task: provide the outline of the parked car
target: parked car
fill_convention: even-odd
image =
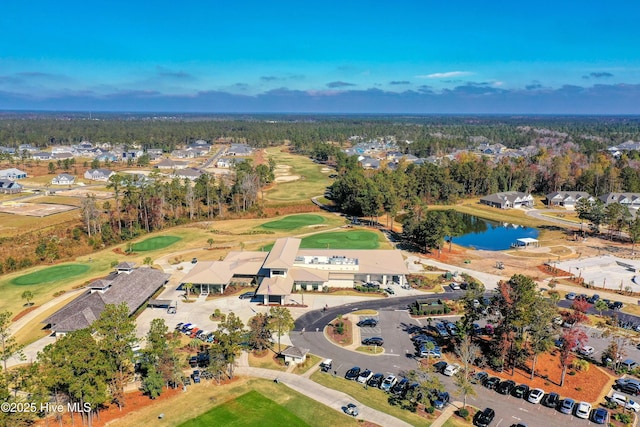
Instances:
[[[373,375],[372,371],[368,369],[365,370],[360,372],[359,377],[358,375],[357,382],[358,382],[363,384],[367,382]]]
[[[390,295],[394,295],[395,293],[395,292],[391,287],[387,287],[386,289],[385,287],[385,292],[389,294]]]
[[[345,413],[347,414],[355,417],[359,415],[358,409],[356,405],[352,403],[350,403],[346,405],[345,409]]]
[[[191,376],[193,380],[194,384],[200,383],[200,371],[198,370],[194,370]]]
[[[375,346],[381,346],[384,344],[384,340],[380,337],[369,337],[371,338],[366,338],[362,340],[362,344],[364,345]]]
[[[573,411],[575,406],[575,402],[573,399],[569,398],[565,398],[562,402],[561,406],[560,407],[560,412],[564,414],[571,414]]]
[[[500,378],[496,377],[489,377],[483,384],[484,386],[489,389],[494,390],[500,382]]]
[[[384,378],[384,375],[380,373],[376,373],[367,381],[367,385],[369,386],[378,388],[381,385]]]
[[[391,390],[392,394],[397,395],[402,395],[406,390],[409,384],[409,380],[407,378],[403,378],[395,384],[392,388]]]
[[[420,334],[411,338],[415,345],[419,345],[424,343],[427,342],[433,342],[435,345],[436,341],[434,337],[424,334]]]
[[[510,394],[516,385],[516,383],[512,380],[505,380],[501,382],[500,382],[496,388],[496,391],[500,394],[506,395]]]
[[[433,347],[435,348],[429,349],[426,344],[422,344],[419,350],[419,356],[422,357],[434,357],[438,358],[442,357],[441,350],[442,349],[438,346]]]
[[[481,371],[474,374],[470,381],[475,384],[482,384],[488,377],[488,373],[484,371]]]
[[[631,359],[627,359],[622,362],[621,361],[620,367],[625,369],[628,371],[634,370],[634,369],[638,367],[638,363]]]
[[[435,372],[442,373],[444,370],[448,365],[448,363],[444,361],[440,361],[434,364],[433,363],[433,367],[435,371]]]
[[[636,382],[630,381],[626,381],[626,382],[618,384],[615,385],[615,388],[622,392],[636,396],[640,394],[640,385]]]
[[[587,302],[591,304],[595,304],[600,298],[601,297],[597,294],[595,294],[593,295],[587,299]]]
[[[614,301],[609,304],[609,308],[613,310],[619,310],[623,307],[623,303],[618,301]]]
[[[345,379],[350,380],[357,380],[358,377],[360,373],[360,368],[356,366],[348,370],[345,375]]]
[[[491,408],[485,408],[482,412],[478,411],[474,417],[474,425],[478,427],[488,427],[491,423],[495,417],[495,411]]]
[[[586,356],[588,357],[593,355],[595,351],[595,349],[591,346],[582,346],[578,351],[578,353],[584,356]]]
[[[614,392],[612,396],[609,399],[610,401],[615,403],[620,406],[624,406],[626,410],[627,409],[636,412],[640,411],[640,403],[633,401],[635,400],[628,399],[625,395],[620,393]]]
[[[182,323],[178,323],[175,327],[175,330],[181,330],[184,325],[184,323],[180,322]]]
[[[548,407],[553,408],[557,408],[558,405],[560,401],[560,395],[554,392],[551,392],[544,397],[541,403],[545,406]]]
[[[471,331],[473,335],[478,335],[482,333],[483,329],[478,323],[473,323],[472,326],[472,331]]]
[[[521,384],[519,385],[513,389],[512,393],[511,393],[514,397],[524,399],[526,398],[529,391],[529,386],[525,384]]]
[[[322,372],[329,372],[332,368],[332,359],[326,359],[321,362],[320,367]]]
[[[591,411],[592,407],[590,403],[586,402],[580,402],[577,406],[575,413],[575,414],[578,418],[587,419],[589,418]]]
[[[489,324],[486,324],[484,328],[485,334],[488,335],[493,335],[495,331],[493,325]]]
[[[433,402],[433,406],[437,409],[443,409],[448,403],[450,399],[450,396],[448,392],[439,392],[435,398]]]
[[[453,282],[450,284],[450,288],[455,291],[460,290],[461,290],[461,288],[460,284],[456,283],[457,282]]]
[[[531,403],[536,404],[540,403],[544,395],[545,394],[543,389],[538,388],[536,388],[530,391],[528,396],[527,401]]]
[[[609,414],[607,410],[603,408],[596,408],[593,412],[592,419],[594,423],[599,424],[605,424],[608,422],[609,418]]]
[[[191,262],[192,264],[196,264],[198,261],[198,259],[194,257],[195,258],[192,258]]]
[[[255,296],[256,295],[255,292],[251,291],[247,292],[245,292],[240,295],[239,298],[240,299],[253,299]]]
[[[454,376],[460,369],[461,368],[459,364],[455,363],[456,364],[450,364],[444,369],[443,374],[446,376]]]
[[[395,376],[393,375],[388,375],[381,384],[380,389],[387,392],[396,384],[397,380]]]
[[[565,298],[568,300],[575,300],[577,295],[575,293],[571,292],[570,292],[566,294]]]
[[[362,320],[357,323],[357,326],[362,327],[376,327],[378,323],[379,322],[375,319],[371,318],[367,318]]]

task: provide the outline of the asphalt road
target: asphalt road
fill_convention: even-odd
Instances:
[[[412,325],[426,326],[426,322],[409,317],[407,305],[415,300],[415,296],[378,300],[340,306],[308,313],[297,320],[295,331],[291,333],[291,339],[294,345],[311,349],[312,353],[333,360],[333,370],[337,376],[343,377],[347,370],[355,366],[388,375],[402,376],[404,372],[414,369],[418,366],[418,361],[414,356],[414,347],[406,330]],[[546,427],[564,424],[577,426],[591,424],[589,421],[566,415],[541,405],[536,405],[511,396],[504,396],[476,384],[477,397],[468,396],[468,403],[481,408],[490,407],[497,411],[493,426],[509,426],[514,423],[521,422],[531,427]],[[376,356],[359,353],[344,349],[327,341],[322,331],[325,326],[330,323],[339,315],[362,309],[373,309],[378,310],[379,325],[374,328],[360,328],[362,338],[370,336],[381,336],[384,340],[385,354]],[[602,351],[607,347],[608,343],[595,328],[586,328],[589,344],[595,348],[594,359],[598,360]],[[452,378],[438,374],[446,389],[452,394],[456,389]],[[626,347],[627,357],[640,361],[640,351],[633,346]],[[463,295],[457,292],[437,295],[441,298],[454,298]],[[630,316],[630,320],[640,322],[640,318]],[[372,390],[368,392],[381,392]]]

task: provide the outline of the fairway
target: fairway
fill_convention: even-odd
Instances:
[[[325,220],[321,215],[307,214],[302,214],[298,215],[292,215],[278,220],[265,223],[261,227],[263,228],[277,230],[292,230],[310,225],[321,224],[325,222]]]
[[[156,236],[158,237],[153,237],[132,245],[132,251],[137,252],[149,251],[161,249],[169,246],[182,239],[180,237],[172,236]]]
[[[263,426],[309,426],[304,421],[275,402],[265,397],[257,391],[251,391],[239,397],[222,405],[218,406],[198,417],[179,425],[184,427],[233,426],[254,426],[258,425]]]
[[[24,285],[35,285],[45,283],[50,283],[59,281],[83,274],[84,273],[89,270],[89,266],[78,264],[69,264],[65,265],[60,265],[43,269],[29,274],[17,277],[11,281],[12,284],[21,286]]]
[[[376,249],[379,247],[378,234],[374,232],[362,230],[344,232],[332,232],[322,233],[304,237],[301,242],[300,248],[305,249],[319,248],[320,249]]]

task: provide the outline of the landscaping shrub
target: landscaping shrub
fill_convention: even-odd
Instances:
[[[466,419],[468,417],[469,413],[469,412],[466,408],[462,408],[458,410],[458,415],[461,417]]]
[[[425,412],[427,412],[429,414],[433,414],[435,410],[436,409],[432,406],[430,406],[425,408]]]
[[[631,414],[625,413],[617,413],[613,415],[614,419],[624,424],[631,424],[633,420],[633,416]]]

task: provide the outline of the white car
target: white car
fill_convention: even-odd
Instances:
[[[575,414],[578,417],[584,419],[588,419],[591,412],[592,407],[590,403],[584,402],[580,402],[577,407]]]
[[[394,375],[390,375],[385,378],[380,387],[381,391],[390,391],[391,388],[396,384],[397,380],[395,376]]]
[[[373,372],[372,371],[367,369],[368,370],[361,371],[361,372],[357,379],[357,382],[360,383],[364,384],[365,383],[373,376]]]
[[[527,400],[531,403],[536,404],[540,403],[540,402],[543,397],[545,393],[543,389],[535,388],[529,392],[529,395]]]
[[[589,346],[582,346],[578,351],[578,353],[584,356],[590,356],[594,354],[595,350],[593,347]]]
[[[614,392],[612,396],[610,397],[610,401],[615,403],[620,406],[624,406],[626,410],[631,410],[635,412],[640,411],[640,403],[630,399],[625,395],[620,393]]]
[[[451,364],[447,365],[443,372],[444,375],[448,376],[452,376],[456,374],[460,369],[460,365],[458,364]]]

